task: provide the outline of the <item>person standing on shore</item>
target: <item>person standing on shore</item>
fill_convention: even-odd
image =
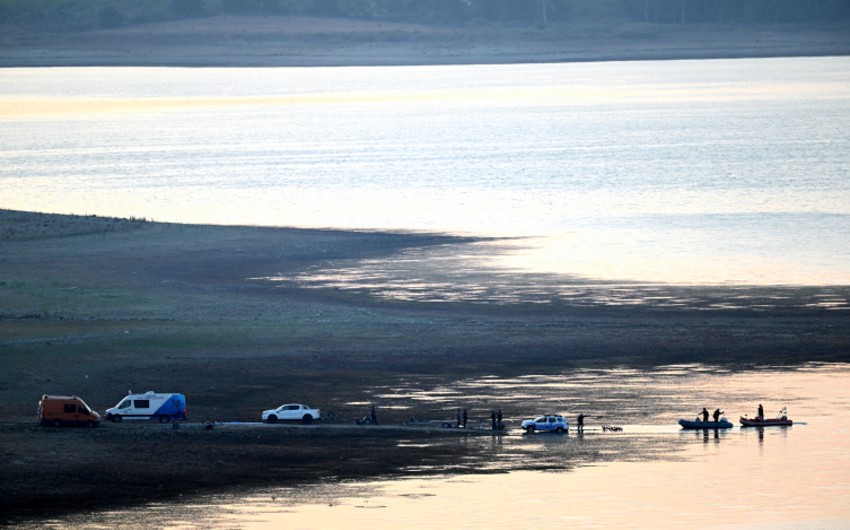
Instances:
[[[584,415],[582,411],[577,417],[577,426],[578,432],[583,432],[584,424]]]
[[[503,417],[501,409],[497,412],[497,427],[500,431],[504,428],[502,419]]]

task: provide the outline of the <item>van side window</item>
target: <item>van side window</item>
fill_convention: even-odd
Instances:
[[[135,400],[134,403],[135,408],[140,409],[146,409],[150,407],[150,405],[149,400]]]
[[[76,405],[67,403],[65,404],[64,405],[64,412],[67,413],[75,413],[76,411]]]

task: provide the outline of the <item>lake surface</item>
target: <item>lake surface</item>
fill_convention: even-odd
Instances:
[[[0,70],[0,208],[131,217],[177,222],[435,231],[494,236],[528,236],[497,252],[497,266],[595,279],[677,283],[826,285],[850,283],[850,126],[850,57],[609,63],[427,67],[200,69],[166,68],[15,68]]]
[[[522,435],[517,429],[505,436],[468,439],[400,440],[398,444],[439,443],[471,445],[472,461],[458,462],[458,468],[479,470],[474,475],[451,469],[420,467],[409,471],[430,475],[391,480],[327,482],[292,488],[236,489],[231,493],[35,522],[39,528],[110,528],[121,526],[193,528],[436,528],[485,526],[497,528],[566,527],[599,528],[846,528],[850,522],[850,432],[845,417],[850,405],[850,365],[838,364],[742,371],[693,364],[661,367],[650,370],[619,369],[574,371],[546,378],[532,374],[507,380],[491,377],[463,380],[437,388],[424,388],[413,381],[384,390],[381,401],[400,408],[444,402],[448,409],[465,396],[476,396],[497,404],[537,402],[544,409],[574,414],[581,410],[588,416],[586,433]],[[754,416],[759,402],[769,417],[785,406],[795,423],[791,428],[742,428],[714,431],[684,431],[675,424],[679,417],[693,418],[702,407],[722,407],[737,425],[739,415]],[[602,432],[600,425],[622,426],[623,432]],[[506,417],[513,426],[522,418]]]

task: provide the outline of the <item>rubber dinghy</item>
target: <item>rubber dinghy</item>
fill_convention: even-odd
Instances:
[[[760,419],[756,418],[749,418],[741,417],[739,421],[743,427],[757,427],[780,426],[793,426],[793,421],[785,416],[777,418],[764,418]]]
[[[680,419],[678,422],[683,429],[726,429],[734,427],[733,424],[724,418],[719,421],[710,421],[692,420]]]

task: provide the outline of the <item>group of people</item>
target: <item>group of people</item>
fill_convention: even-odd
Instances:
[[[714,422],[719,422],[722,414],[726,413],[718,408],[713,412],[712,416]],[[703,422],[708,422],[709,414],[705,406],[700,414]]]
[[[467,409],[465,407],[462,411],[459,407],[456,412],[457,427],[459,428],[461,427],[466,428],[468,419]]]
[[[713,412],[712,417],[714,422],[720,421],[721,415],[726,413],[718,408]],[[760,420],[764,420],[764,409],[762,404],[759,404],[758,406],[756,419]],[[700,413],[703,422],[708,422],[709,413],[705,407]],[[581,425],[581,422],[578,424]]]
[[[491,410],[491,426],[492,430],[504,430],[505,426],[503,422],[503,415],[501,410]],[[468,420],[468,412],[466,408],[456,408],[456,424],[457,428],[466,428]],[[372,404],[369,417],[362,420],[358,420],[358,423],[370,423],[377,426],[378,422],[375,405]],[[577,427],[579,432],[583,432],[585,415],[581,412],[577,418]],[[708,414],[704,408],[704,412],[706,419]],[[720,413],[716,410],[715,414],[716,416]]]
[[[504,428],[503,417],[501,409],[497,411],[491,411],[491,424],[492,430],[503,430]]]

